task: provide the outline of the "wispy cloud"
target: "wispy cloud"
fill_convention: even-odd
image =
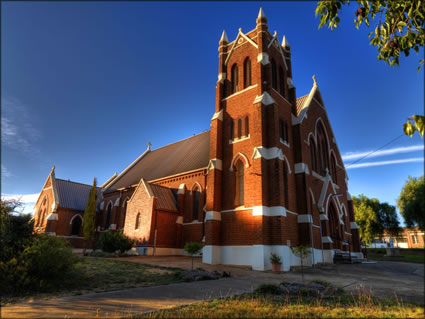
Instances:
[[[1,134],[1,140],[3,145],[17,151],[22,152],[28,155],[35,155],[39,153],[38,149],[34,147],[34,144],[41,136],[40,132],[32,124],[33,120],[26,106],[17,99],[13,98],[6,98],[2,97]]]
[[[355,160],[364,157],[368,154],[368,158],[397,154],[401,153],[405,153],[417,151],[424,150],[424,145],[414,145],[416,146],[400,147],[376,151],[377,152],[371,153],[374,151],[360,152],[349,152],[342,155],[342,159],[345,161],[350,160]]]
[[[1,198],[6,200],[15,199],[20,199],[21,202],[25,204],[35,204],[39,196],[39,193],[34,193],[36,194],[3,194],[2,193]]]
[[[3,178],[7,178],[13,176],[13,175],[2,163],[1,166],[1,177]]]
[[[359,163],[351,165],[349,164],[345,167],[347,170],[350,169],[360,168],[376,166],[381,166],[386,165],[397,164],[415,162],[421,162],[425,161],[423,157],[418,157],[414,158],[411,158],[395,160],[382,161],[372,162]]]

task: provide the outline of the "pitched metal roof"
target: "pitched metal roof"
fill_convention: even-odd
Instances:
[[[84,211],[87,203],[92,186],[71,181],[68,181],[56,178],[56,187],[58,195],[59,207]],[[99,204],[102,199],[101,188],[97,188],[97,204]]]
[[[160,210],[177,211],[177,209],[174,195],[172,194],[172,190],[169,188],[165,187],[155,184],[149,184],[153,194],[153,196],[157,198],[156,205],[156,209]]]
[[[296,99],[296,113],[298,117],[301,112],[302,108],[306,99],[308,98],[309,94],[305,95]]]
[[[139,183],[140,179],[143,178],[148,181],[185,172],[203,168],[208,166],[209,158],[210,131],[206,131],[185,139],[148,152],[133,163],[116,178],[108,187],[106,191],[127,187]]]

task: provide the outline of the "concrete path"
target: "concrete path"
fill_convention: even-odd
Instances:
[[[2,308],[0,318],[87,318],[100,317],[117,318],[124,315],[128,316],[140,313],[169,308],[194,303],[203,300],[213,299],[241,294],[241,293],[253,291],[254,287],[249,281],[237,278],[224,278],[219,280],[203,281],[167,285],[143,288],[137,288],[125,290],[90,294],[78,296],[73,296],[29,303],[24,303],[7,306]]]
[[[268,272],[253,271],[246,267],[242,267],[222,265],[208,265],[202,264],[200,259],[195,259],[195,266],[211,271],[226,271],[231,273],[233,277],[216,280],[174,284],[153,287],[129,289],[125,290],[66,297],[61,298],[10,305],[2,309],[0,318],[59,318],[116,317],[175,307],[205,300],[236,295],[246,292],[251,292],[262,283],[301,282],[300,269],[279,274]],[[372,292],[375,296],[383,298],[396,296],[403,301],[424,303],[424,264],[419,264],[383,261],[375,264],[354,264],[322,265],[318,267],[305,269],[305,281],[316,279],[325,280],[335,285],[343,287],[349,293],[355,294]],[[175,267],[190,269],[192,260],[188,257],[180,257],[164,256],[162,257],[127,257],[122,260],[162,266]]]

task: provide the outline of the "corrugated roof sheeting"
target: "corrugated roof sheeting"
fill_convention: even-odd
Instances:
[[[297,98],[296,101],[297,116],[299,115],[302,109],[302,107],[305,101],[309,95],[307,93],[307,95]]]
[[[176,203],[175,202],[175,198],[172,193],[172,190],[169,188],[154,184],[150,184],[150,186],[154,196],[155,197],[157,198],[156,205],[156,209],[160,210],[177,211]]]
[[[163,147],[149,152],[145,156],[109,187],[110,190],[126,187],[136,184],[143,178],[148,181],[189,171],[202,168],[208,166],[209,158],[210,130],[188,138]]]
[[[92,186],[90,185],[84,184],[58,179],[56,179],[56,184],[58,193],[59,207],[73,209],[83,211],[85,210],[86,206]],[[101,189],[97,187],[97,203],[99,203],[102,199]]]

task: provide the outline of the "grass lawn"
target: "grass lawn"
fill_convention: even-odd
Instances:
[[[423,307],[417,305],[401,303],[397,301],[379,301],[375,298],[370,297],[348,296],[333,297],[325,299],[305,297],[292,297],[281,295],[277,296],[267,295],[264,296],[252,294],[247,294],[239,297],[215,300],[207,302],[203,302],[189,306],[180,308],[151,313],[136,318],[247,318],[357,318],[371,317],[376,318],[424,318],[424,311]]]
[[[400,255],[403,257],[385,257],[386,251],[385,249],[375,248],[376,249],[370,248],[372,249],[367,249],[367,256],[369,260],[384,261],[398,261],[402,262],[421,263],[425,263],[424,249],[421,250],[419,249],[417,250],[409,249],[403,250],[405,249],[400,249]]]
[[[72,295],[79,295],[89,293],[148,286],[161,285],[184,281],[180,274],[181,270],[176,268],[168,268],[131,262],[89,257],[79,257],[80,259],[73,270],[63,279],[45,287],[36,292],[27,292],[20,295],[7,298],[3,298],[2,303],[11,303],[35,298],[40,299],[46,299],[44,298]]]

